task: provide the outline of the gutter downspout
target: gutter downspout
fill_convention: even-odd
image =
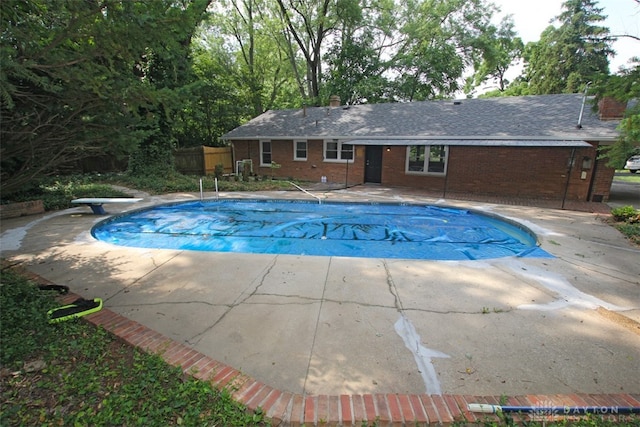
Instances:
[[[573,169],[575,161],[575,159],[576,147],[572,148],[567,175],[567,179],[566,180],[564,193],[562,202],[561,209],[565,209],[565,202],[567,197],[569,185],[570,183],[571,173]]]
[[[596,175],[599,171],[598,170],[598,150],[596,147],[596,157],[593,161],[593,167],[591,171],[591,177],[588,191],[587,200],[589,202],[593,201],[592,200],[593,195],[596,176]]]

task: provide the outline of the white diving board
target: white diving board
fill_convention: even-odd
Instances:
[[[117,203],[133,203],[138,202],[144,200],[141,198],[79,198],[71,201],[71,203],[76,204],[84,204],[90,206],[94,214],[98,214],[102,215],[106,214],[102,204]]]

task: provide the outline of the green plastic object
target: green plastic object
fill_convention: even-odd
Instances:
[[[49,310],[47,313],[49,319],[49,323],[56,323],[81,317],[102,310],[103,302],[101,298],[96,298],[88,300],[79,297],[79,299],[70,304]]]

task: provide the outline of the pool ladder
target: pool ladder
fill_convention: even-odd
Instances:
[[[287,182],[292,185],[298,189],[299,190],[317,199],[319,204],[322,204],[322,201],[320,197],[313,194],[294,183],[290,181]]]
[[[199,181],[200,195],[200,201],[203,201],[204,197],[203,196],[203,181],[201,177]],[[219,200],[218,181],[217,176],[214,180],[215,186],[216,200]]]

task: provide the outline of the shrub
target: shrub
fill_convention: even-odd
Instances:
[[[633,223],[640,222],[640,211],[636,210],[633,206],[625,206],[623,207],[616,208],[611,211],[612,216],[616,221],[623,222]]]
[[[214,170],[214,176],[219,179],[224,175],[224,165],[222,164],[216,164]]]
[[[630,223],[623,222],[615,225],[615,227],[622,233],[629,238],[629,240],[636,244],[640,245],[640,222]]]

